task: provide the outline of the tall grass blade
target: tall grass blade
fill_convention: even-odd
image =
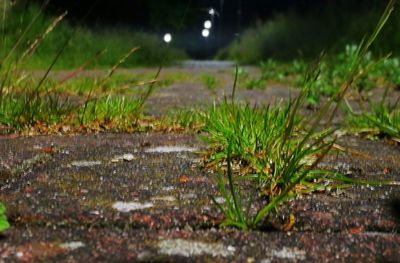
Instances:
[[[238,75],[239,71],[238,65],[236,63],[235,70],[235,76],[233,86],[231,97],[231,101],[233,101],[234,100],[237,86]]]
[[[54,19],[53,21],[44,32],[35,39],[34,40],[25,51],[19,58],[17,61],[17,65],[19,61],[22,61],[33,54],[42,41],[46,38],[46,36],[52,32],[56,27],[65,17],[68,13],[66,10],[64,13]]]
[[[31,29],[36,22],[41,16],[42,15],[45,8],[48,5],[49,1],[50,0],[46,0],[42,5],[39,11],[33,18],[28,25],[24,30],[17,40],[13,45],[10,51],[9,50],[6,56],[3,60],[3,62],[0,66],[5,63],[11,58],[14,53],[20,46],[26,35]]]

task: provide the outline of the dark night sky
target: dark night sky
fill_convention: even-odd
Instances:
[[[258,20],[265,20],[271,18],[276,12],[285,12],[289,10],[294,10],[297,12],[303,12],[312,9],[317,10],[322,7],[327,6],[339,5],[344,3],[348,6],[354,5],[357,9],[371,6],[367,3],[380,2],[385,0],[365,0],[361,1],[357,0],[112,0],[50,0],[50,11],[60,11],[66,9],[70,11],[70,21],[83,22],[82,17],[86,17],[84,22],[91,25],[98,24],[111,26],[122,25],[147,30],[167,30],[173,28],[181,28],[180,22],[184,16],[184,25],[188,28],[195,27],[199,20],[204,20],[207,14],[205,10],[209,7],[213,7],[219,11],[222,15],[217,22],[225,28],[233,28],[237,31],[239,24],[241,29],[253,24]],[[219,9],[223,2],[223,10]],[[35,0],[41,2],[46,0]]]
[[[152,17],[157,16],[159,21],[158,26],[170,24],[168,20],[172,14],[176,16],[183,16],[186,10],[188,10],[189,17],[186,22],[190,22],[190,18],[201,16],[204,9],[209,7],[213,7],[223,14],[223,18],[234,24],[239,16],[238,13],[241,9],[241,18],[244,25],[248,24],[257,19],[265,19],[275,12],[284,11],[294,7],[298,9],[304,6],[316,5],[314,3],[329,2],[329,0],[321,0],[317,1],[307,0],[160,0],[116,0],[112,1],[108,0],[88,0],[82,1],[60,0],[52,0],[50,5],[52,10],[58,10],[69,9],[71,17],[80,18],[87,15],[90,9],[92,10],[86,22],[91,23],[103,23],[111,25],[115,24],[138,25],[146,25],[152,22]],[[218,10],[223,2],[223,10]],[[163,22],[163,18],[167,20]]]

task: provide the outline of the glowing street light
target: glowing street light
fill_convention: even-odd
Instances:
[[[206,29],[210,29],[212,26],[212,22],[210,20],[206,20],[204,23],[204,28]]]
[[[209,29],[206,28],[202,30],[202,36],[205,38],[209,37],[210,33]]]
[[[169,43],[172,41],[172,35],[170,33],[166,33],[163,38],[164,42]]]
[[[216,10],[214,8],[210,8],[208,11],[209,15],[214,16],[216,14]]]

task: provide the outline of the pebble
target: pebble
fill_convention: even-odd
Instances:
[[[129,162],[135,160],[135,156],[134,155],[130,153],[126,153],[126,154],[116,156],[111,159],[111,162],[115,163],[116,162],[125,161]]]

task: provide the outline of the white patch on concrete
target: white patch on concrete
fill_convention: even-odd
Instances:
[[[236,250],[236,248],[230,245],[227,247],[227,250],[231,252],[235,252]]]
[[[146,209],[150,208],[154,206],[153,203],[148,202],[144,203],[136,202],[119,202],[121,201],[114,203],[112,207],[120,212],[130,212],[130,211]]]
[[[163,192],[164,191],[169,191],[167,192],[175,190],[175,187],[173,186],[164,186],[166,187],[162,187]]]
[[[215,257],[218,256],[226,257],[233,256],[236,249],[232,246],[227,247],[220,243],[209,243],[179,239],[170,239],[168,240],[163,240],[158,243],[158,253],[163,254],[177,256],[190,257],[202,255],[207,254]]]
[[[193,193],[189,193],[185,194],[182,194],[181,197],[183,199],[194,199],[198,197],[197,194]]]
[[[273,258],[283,259],[300,260],[305,260],[306,258],[306,251],[295,248],[292,248],[284,247],[280,250],[275,250],[267,251],[267,255],[268,255]],[[265,259],[260,262],[270,262],[270,260],[269,259]]]
[[[199,150],[197,148],[182,146],[159,146],[157,147],[149,148],[145,150],[145,152],[150,153],[168,153],[185,152],[194,152]]]
[[[152,197],[151,200],[154,201],[172,202],[175,202],[176,200],[177,199],[173,196],[154,196],[156,197]]]
[[[101,161],[75,161],[71,163],[72,166],[79,167],[90,167],[94,166],[101,165]]]
[[[216,197],[215,200],[218,204],[222,204],[226,202],[225,198],[223,197]]]
[[[61,248],[67,250],[75,250],[79,248],[85,247],[85,244],[83,242],[79,241],[74,241],[72,242],[64,243],[60,245]]]

